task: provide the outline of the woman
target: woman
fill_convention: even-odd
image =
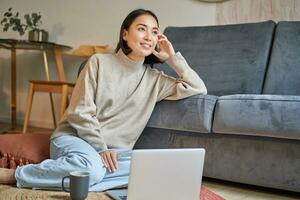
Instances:
[[[131,12],[125,19],[121,26],[119,42],[116,49],[116,54],[106,55],[97,54],[91,57],[79,77],[72,96],[70,104],[63,118],[51,138],[50,149],[50,159],[39,164],[22,166],[14,170],[1,169],[0,182],[5,183],[16,183],[18,187],[35,188],[49,188],[61,187],[61,179],[72,171],[84,170],[90,172],[90,191],[100,191],[127,184],[128,178],[131,150],[145,126],[152,112],[156,102],[164,99],[175,100],[185,98],[197,94],[206,94],[206,88],[203,82],[199,77],[188,65],[180,53],[175,53],[172,45],[164,35],[160,33],[158,20],[154,13],[148,10],[139,9]],[[179,78],[175,79],[147,65],[152,65],[158,61],[165,62],[177,72]]]

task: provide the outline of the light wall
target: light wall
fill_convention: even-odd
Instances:
[[[116,45],[118,37],[120,25],[127,14],[132,10],[138,8],[145,8],[154,11],[158,17],[160,22],[160,29],[163,30],[167,26],[186,26],[215,25],[216,5],[213,3],[205,3],[195,0],[84,0],[0,0],[0,12],[1,16],[10,7],[24,15],[25,13],[38,12],[42,13],[42,27],[49,32],[49,41],[77,47],[81,44],[94,44],[103,45],[108,44],[112,46]],[[45,74],[43,66],[43,60],[41,52],[17,50],[17,119],[19,124],[22,124],[25,110],[28,86],[28,79],[36,80],[45,79]],[[4,49],[0,49],[0,121],[10,122],[10,52]],[[30,124],[41,127],[52,127],[52,122],[49,98],[48,94],[36,94],[34,98],[33,106]],[[76,73],[81,60],[65,56],[64,60],[67,80],[71,81],[75,81]],[[5,38],[26,39],[28,35],[20,36],[12,31],[4,32],[0,31],[0,38]],[[56,75],[55,66],[51,53],[49,56],[50,74],[53,79],[57,79]],[[59,109],[59,98],[55,95],[55,105]]]

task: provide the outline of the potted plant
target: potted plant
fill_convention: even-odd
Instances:
[[[29,35],[29,40],[36,41],[47,41],[48,39],[48,33],[44,30],[39,28],[42,23],[41,17],[42,17],[40,13],[36,13],[26,14],[24,15],[25,23],[21,20],[19,16],[19,12],[13,13],[12,8],[9,8],[8,11],[3,14],[3,19],[1,20],[1,24],[3,27],[3,31],[5,32],[9,30],[10,28],[14,31],[17,31],[21,36],[24,35],[27,30],[29,30],[28,37]]]

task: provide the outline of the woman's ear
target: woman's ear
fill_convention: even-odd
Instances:
[[[124,29],[122,35],[123,40],[126,41],[127,41],[127,37],[128,31]]]

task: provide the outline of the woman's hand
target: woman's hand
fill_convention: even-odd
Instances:
[[[100,154],[102,161],[104,165],[109,171],[110,172],[114,172],[116,171],[118,167],[117,158],[117,153],[111,150],[107,150],[100,153]]]
[[[159,47],[159,51],[154,50],[153,53],[156,57],[158,57],[161,61],[165,61],[172,56],[175,55],[175,52],[173,47],[171,43],[167,38],[166,36],[160,33],[158,35],[158,41],[157,46]]]

